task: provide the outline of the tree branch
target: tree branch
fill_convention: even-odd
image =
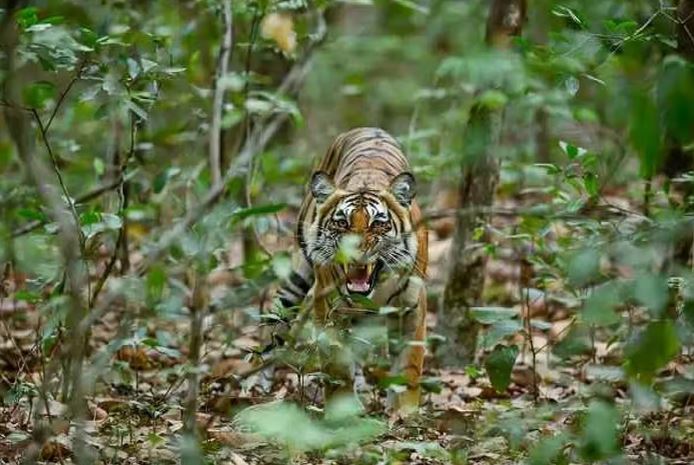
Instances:
[[[111,182],[106,183],[91,190],[77,197],[74,202],[76,205],[94,200],[102,195],[119,187],[122,181],[121,179],[117,179]],[[34,220],[18,228],[12,232],[12,237],[15,238],[24,235],[33,231],[45,224],[46,224],[47,220]]]

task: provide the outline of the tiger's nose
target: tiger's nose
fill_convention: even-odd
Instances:
[[[359,236],[360,238],[359,249],[362,253],[366,255],[373,248],[375,244],[375,240],[374,238],[363,234]]]

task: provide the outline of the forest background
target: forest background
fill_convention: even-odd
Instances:
[[[692,328],[694,324],[692,196],[694,131],[694,1],[464,0],[343,0],[34,1],[6,0],[1,6],[0,257],[0,462],[119,463],[535,463],[692,463],[694,456]],[[362,325],[349,343],[332,339],[304,319],[295,323],[285,346],[260,354],[276,321],[266,313],[275,284],[288,275],[294,223],[312,165],[338,133],[357,126],[380,126],[400,140],[419,182],[418,198],[430,227],[429,338],[423,405],[415,417],[394,420],[384,408],[387,392],[402,389],[402,379],[374,369],[365,373],[372,386],[359,403],[347,401],[325,406],[306,396],[306,385],[322,381],[321,358],[334,346],[367,359],[390,337],[380,324]],[[276,370],[273,386],[263,391],[258,375],[272,365]],[[363,304],[379,318],[398,311]]]

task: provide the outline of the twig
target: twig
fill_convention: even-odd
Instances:
[[[229,58],[233,44],[232,45],[233,33],[233,22],[231,0],[225,0],[223,4],[224,34],[220,50],[214,86],[210,132],[209,149],[209,160],[213,186],[218,185],[222,180],[221,153],[221,124],[224,100],[225,88],[223,81],[228,72]]]
[[[75,198],[75,204],[85,203],[95,199],[106,193],[111,191],[119,187],[121,183],[121,179],[117,179],[111,182],[106,183],[91,190]],[[44,219],[32,221],[18,228],[11,233],[13,238],[15,238],[29,233],[46,224],[47,220]]]
[[[533,398],[534,402],[538,401],[539,392],[537,372],[537,354],[534,343],[531,320],[530,297],[529,292],[533,270],[532,264],[528,262],[524,252],[520,252],[520,281],[519,279],[521,303],[524,309],[523,316],[527,341],[529,345],[531,357],[531,361]]]
[[[250,73],[252,61],[252,53],[257,39],[260,20],[262,16],[259,10],[256,7],[251,27],[249,44],[245,59],[245,70],[244,97],[244,102],[247,101],[250,89]],[[253,204],[251,189],[256,168],[255,157],[251,161],[244,184],[246,208],[252,208]],[[272,255],[262,242],[256,223],[254,222],[250,228],[255,240],[256,245],[267,257],[271,257]],[[250,112],[245,107],[243,124],[244,126],[244,139],[250,138],[251,128],[251,123]]]
[[[76,74],[68,84],[61,94],[50,116],[48,121],[45,126],[45,132],[47,133],[49,130],[55,117],[57,114],[64,100],[76,82],[78,82],[81,78],[82,72],[88,60],[84,59],[79,66]]]
[[[482,213],[488,215],[502,217],[515,217],[524,216],[535,217],[559,220],[573,220],[593,217],[593,215],[598,217],[598,219],[608,219],[611,217],[631,217],[639,219],[646,222],[652,222],[652,220],[637,212],[620,207],[616,205],[608,204],[603,206],[596,205],[577,212],[555,212],[530,208],[479,207],[467,208],[434,210],[425,213],[420,221],[425,222],[446,218],[460,216],[470,216]]]
[[[80,242],[84,240],[84,238],[79,228],[80,221],[72,197],[71,197],[58,166],[58,161],[52,149],[52,147],[47,137],[47,129],[43,124],[39,115],[36,109],[31,109],[31,113],[39,127],[39,131],[43,142],[51,161],[54,172],[57,178],[64,197],[73,216],[77,230],[79,231]]]
[[[264,360],[258,365],[247,369],[239,373],[231,375],[233,379],[238,385],[242,381],[272,366],[279,361],[274,357],[269,357]]]
[[[48,139],[47,130],[42,121],[36,109],[32,109],[31,113],[38,125],[42,140],[51,160],[51,165],[57,178],[66,203],[67,203],[75,224],[75,230],[79,245],[79,253],[84,263],[87,276],[89,276],[89,265],[85,251],[85,237],[81,229],[79,215],[76,209],[75,204],[67,188],[58,165],[58,162],[51,145]],[[91,294],[91,284],[89,279],[86,280],[87,295]]]
[[[118,216],[121,218],[122,224],[117,237],[113,252],[105,269],[94,287],[94,291],[90,299],[90,307],[93,305],[108,278],[112,272],[118,257],[123,242],[127,234],[125,221],[126,195],[126,180],[124,173],[127,168],[128,163],[134,154],[135,148],[136,130],[137,128],[135,119],[131,115],[130,120],[130,145],[128,153],[125,159],[119,168],[119,198]]]

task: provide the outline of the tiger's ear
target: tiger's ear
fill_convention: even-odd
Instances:
[[[398,202],[405,207],[409,207],[416,194],[416,182],[414,176],[408,172],[403,172],[396,176],[391,182],[390,187],[390,191]]]
[[[331,179],[328,174],[322,171],[319,171],[314,173],[309,184],[311,192],[317,203],[321,204],[335,191],[335,187]]]

